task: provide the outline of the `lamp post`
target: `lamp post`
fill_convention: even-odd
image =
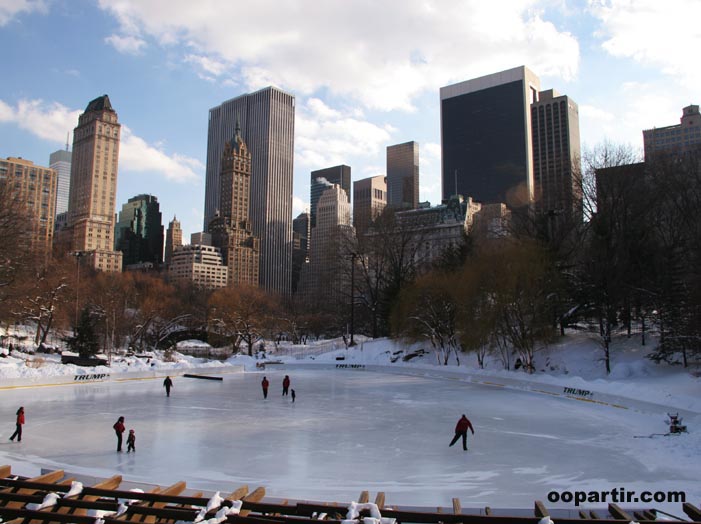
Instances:
[[[355,263],[355,259],[357,255],[355,253],[351,253],[351,287],[350,318],[350,330],[349,347],[355,346],[354,337],[354,283]]]
[[[76,257],[76,290],[75,313],[75,320],[74,329],[77,329],[79,316],[79,296],[80,274],[80,258],[85,255],[85,251],[76,251],[71,253],[72,256]]]

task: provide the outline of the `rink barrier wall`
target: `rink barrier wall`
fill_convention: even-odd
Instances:
[[[359,372],[376,372],[390,374],[418,376],[437,379],[447,379],[499,388],[507,388],[602,405],[619,409],[631,409],[639,411],[665,414],[669,411],[677,412],[682,416],[686,417],[699,415],[698,413],[688,410],[624,396],[598,392],[582,388],[531,381],[508,377],[487,376],[478,374],[472,374],[467,371],[454,369],[399,366],[367,364],[361,364],[348,361],[333,363],[315,363],[317,362],[285,364],[279,367],[290,368],[306,368],[344,370]]]
[[[77,374],[50,376],[42,376],[34,378],[28,377],[0,379],[0,390],[7,389],[26,388],[50,386],[62,386],[101,382],[121,382],[137,380],[162,379],[168,376],[174,377],[195,372],[201,375],[216,375],[236,373],[244,373],[244,365],[223,365],[221,366],[195,367],[168,369],[154,369],[111,373],[109,369],[103,372],[75,373]]]

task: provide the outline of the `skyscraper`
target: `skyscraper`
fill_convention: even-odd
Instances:
[[[205,198],[205,213],[204,228],[208,228],[220,204],[221,159],[225,144],[234,136],[237,121],[241,128],[241,136],[251,152],[251,189],[250,216],[253,235],[260,239],[260,286],[266,289],[288,294],[291,289],[293,160],[294,144],[294,97],[274,87],[264,89],[229,100],[210,110],[209,119]]]
[[[387,185],[385,176],[381,175],[364,179],[354,182],[353,209],[353,224],[359,238],[366,234],[376,217],[381,214],[387,205]]]
[[[79,116],[78,126],[74,130],[74,134],[69,201],[69,226],[72,236],[71,251],[85,253],[94,268],[105,271],[121,271],[122,261],[121,252],[113,250],[114,218],[120,135],[120,125],[116,114],[106,94],[91,101],[83,114]]]
[[[483,203],[505,202],[510,208],[518,208],[530,203],[534,194],[534,181],[532,151],[531,111],[530,104],[536,100],[540,85],[539,78],[524,66],[440,88],[441,110],[442,181],[442,198],[447,201],[451,195],[459,194]]]
[[[348,201],[350,203],[351,189],[351,166],[343,165],[336,166],[317,170],[311,172],[310,197],[310,206],[311,228],[315,227],[316,223],[316,208],[321,194],[333,184],[339,185],[346,193]]]
[[[386,161],[387,205],[397,210],[417,209],[419,200],[419,144],[413,141],[387,147]]]
[[[296,293],[299,287],[299,283],[301,275],[302,269],[308,260],[308,250],[310,235],[310,214],[304,211],[293,220],[293,254],[292,277],[292,292]]]
[[[123,269],[131,265],[144,264],[151,264],[156,269],[160,268],[163,258],[163,249],[164,237],[162,221],[162,216],[157,198],[155,196],[142,194],[131,198],[123,205],[119,215],[115,233],[115,249],[123,253]]]
[[[302,285],[308,304],[312,306],[324,304],[324,308],[330,311],[344,309],[346,302],[343,298],[348,289],[349,274],[344,269],[349,266],[350,260],[343,255],[343,247],[349,244],[354,231],[350,223],[350,204],[347,199],[347,194],[338,184],[334,184],[323,192],[318,201],[317,216],[317,225],[311,229],[311,240],[309,250],[309,264],[305,265],[302,278]]]
[[[57,187],[55,211],[56,215],[66,212],[68,208],[71,170],[72,154],[68,149],[68,143],[65,150],[59,150],[50,154],[50,168],[55,170],[57,174]]]
[[[538,100],[532,103],[531,110],[534,172],[535,210],[551,217],[562,217],[562,220],[572,218],[581,223],[583,217],[581,180],[578,166],[580,161],[580,144],[578,110],[577,104],[567,96],[558,94],[554,89],[538,92]]]
[[[228,284],[232,286],[245,285],[258,287],[259,277],[259,239],[252,235],[249,216],[251,169],[251,155],[240,134],[240,129],[237,125],[235,137],[226,144],[222,155],[220,181],[220,203],[219,214],[213,218],[209,225],[213,245],[221,250],[224,262],[228,269]]]
[[[168,228],[166,232],[165,247],[164,261],[166,265],[170,264],[174,250],[178,247],[182,246],[182,231],[180,223],[175,216],[169,224]]]

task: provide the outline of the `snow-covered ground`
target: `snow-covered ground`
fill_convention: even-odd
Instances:
[[[112,378],[134,371],[149,371],[159,379],[89,383],[68,386],[0,389],[0,462],[11,464],[16,472],[36,473],[40,467],[57,468],[98,477],[121,473],[125,479],[163,484],[185,479],[192,488],[225,490],[242,484],[266,486],[269,497],[350,501],[363,490],[386,492],[389,505],[450,506],[451,497],[459,497],[464,507],[531,507],[534,500],[544,500],[549,507],[575,507],[547,500],[551,491],[608,491],[618,488],[634,491],[685,491],[689,502],[701,503],[701,382],[697,370],[658,365],[639,357],[644,350],[636,339],[619,339],[614,349],[612,374],[606,377],[596,342],[580,335],[571,336],[537,354],[537,374],[503,371],[496,362],[489,362],[486,370],[477,370],[475,356],[464,355],[460,365],[439,366],[430,352],[405,362],[401,356],[428,345],[408,347],[385,340],[365,341],[348,350],[338,341],[268,350],[266,369],[255,367],[260,361],[243,355],[213,363],[176,354],[175,362],[164,362],[159,356],[115,358],[109,368],[84,369],[58,364],[54,356],[18,354],[0,359],[0,388],[11,379],[52,381],[51,376],[110,373]],[[116,454],[112,423],[122,414],[137,436],[137,454]],[[244,367],[245,373],[224,374],[221,382],[181,378],[182,369],[210,365]],[[470,451],[448,446],[456,421],[463,412],[472,420],[477,434],[468,438]],[[22,404],[26,411],[25,437],[20,445],[6,440],[14,428],[14,412]],[[667,437],[666,413],[681,411],[690,433]],[[681,515],[680,503],[634,503],[623,507],[659,507]],[[290,375],[298,401],[281,397],[282,376]],[[161,380],[167,373],[176,377],[172,396],[166,399]],[[270,396],[264,402],[259,384],[263,374],[271,380]],[[600,507],[606,504],[587,503],[587,507]]]

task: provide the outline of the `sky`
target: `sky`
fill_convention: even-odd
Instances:
[[[578,103],[582,146],[590,149],[605,142],[629,145],[642,152],[642,129],[678,124],[684,106],[700,103],[701,71],[694,60],[701,45],[699,0],[497,0],[401,0],[283,0],[197,0],[0,0],[0,43],[3,71],[0,87],[0,158],[18,156],[48,167],[50,153],[72,142],[72,130],[90,100],[107,93],[122,125],[116,210],[131,197],[144,193],[158,197],[165,226],[176,215],[186,236],[203,228],[208,110],[229,99],[273,84],[296,96],[293,216],[309,208],[310,171],[341,164],[352,166],[352,181],[385,173],[386,146],[414,140],[420,146],[420,200],[440,204],[440,87],[526,64],[541,79],[541,89],[553,88]]]

